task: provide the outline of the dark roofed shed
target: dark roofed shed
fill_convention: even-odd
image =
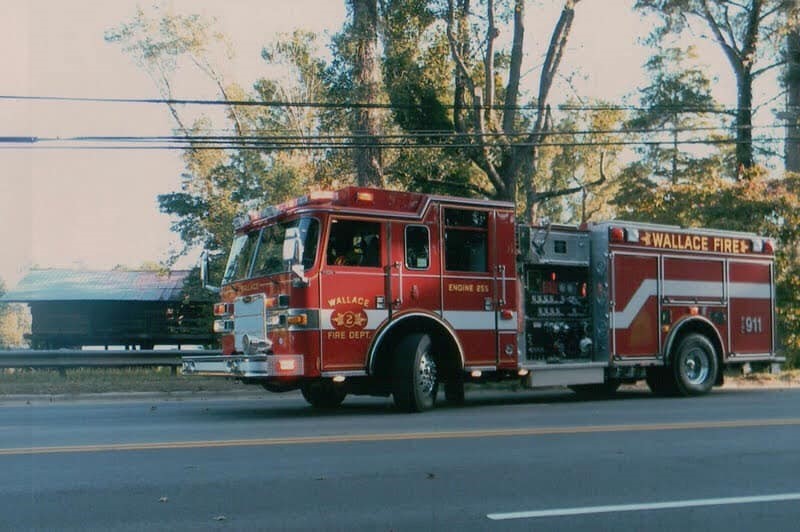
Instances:
[[[183,285],[189,274],[189,270],[178,270],[165,273],[150,271],[96,271],[44,269],[30,271],[13,290],[9,291],[0,301],[26,303],[31,307],[32,323],[31,345],[35,348],[55,348],[94,345],[105,346],[112,345],[139,346],[143,349],[150,349],[157,344],[195,344],[210,345],[214,340],[208,320],[211,314],[210,302],[188,302],[182,296]]]

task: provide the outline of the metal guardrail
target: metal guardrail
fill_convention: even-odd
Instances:
[[[0,369],[13,368],[26,368],[59,369],[89,367],[93,368],[136,367],[156,367],[160,366],[177,368],[181,366],[183,355],[220,355],[222,351],[216,350],[104,350],[100,351],[74,350],[18,350],[14,351],[0,351]]]

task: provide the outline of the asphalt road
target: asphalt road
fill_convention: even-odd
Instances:
[[[625,392],[614,400],[584,401],[567,392],[479,393],[468,395],[467,407],[443,407],[422,415],[396,414],[387,398],[348,398],[339,411],[318,413],[307,407],[299,395],[266,395],[262,398],[46,403],[0,403],[0,530],[252,530],[736,530],[797,530],[800,522],[800,390],[716,391],[705,398],[660,399],[643,392]]]

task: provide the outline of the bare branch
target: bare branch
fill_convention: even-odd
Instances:
[[[783,60],[761,68],[752,72],[751,75],[754,79],[755,78],[774,68],[783,66],[789,63],[787,62],[789,61]]]
[[[494,0],[487,0],[487,22],[488,20],[487,34],[486,53],[484,63],[485,87],[485,119],[491,128],[493,122],[493,110],[495,99],[494,74],[494,42],[498,36],[499,32],[495,25],[494,16]]]
[[[545,192],[536,194],[536,202],[540,203],[546,200],[562,196],[569,195],[589,189],[599,185],[606,181],[606,176],[604,170],[604,152],[601,152],[600,157],[600,176],[597,180],[574,187],[552,191]]]
[[[458,48],[456,39],[453,30],[455,23],[455,10],[453,4],[453,0],[448,0],[448,15],[446,27],[446,33],[452,57],[456,64],[458,71],[463,77],[470,93],[474,98],[475,92],[475,84],[470,75],[464,60]]]
[[[750,71],[756,59],[756,50],[758,42],[759,21],[760,11],[762,3],[759,1],[752,2],[752,8],[749,13],[744,41],[742,48],[742,60],[747,70]]]
[[[738,45],[733,27],[731,23],[729,14],[729,10],[727,6],[725,6],[723,11],[724,19],[724,25],[728,38],[730,44],[737,52],[742,53]]]
[[[776,12],[783,10],[788,9],[792,2],[779,2],[776,6],[771,9],[767,10],[760,16],[758,20],[759,24],[763,22]]]
[[[742,65],[739,51],[735,47],[735,41],[732,46],[725,38],[722,33],[717,22],[714,18],[708,5],[708,0],[703,0],[703,15],[707,23],[714,35],[716,40],[723,50],[732,67],[737,74],[737,76],[741,75]]]
[[[455,24],[455,12],[453,0],[448,0],[448,11],[446,31],[452,57],[456,63],[458,71],[462,76],[473,101],[474,126],[479,135],[479,146],[478,155],[471,157],[474,163],[478,165],[486,174],[498,192],[502,193],[506,190],[506,186],[496,167],[492,162],[490,148],[484,139],[486,130],[484,118],[482,98],[471,76],[465,62],[458,49],[458,43],[454,34],[453,28]]]
[[[788,91],[789,90],[782,90],[766,101],[756,106],[754,106],[753,111],[754,113],[785,97]]]
[[[514,8],[514,30],[512,44],[508,81],[506,89],[505,107],[503,117],[503,131],[508,134],[514,133],[517,113],[516,109],[519,93],[519,86],[521,78],[521,68],[523,55],[524,27],[524,0],[516,0]]]

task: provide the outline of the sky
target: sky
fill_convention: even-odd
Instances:
[[[161,261],[180,246],[178,236],[170,231],[170,218],[158,210],[157,195],[179,190],[182,167],[179,150],[28,150],[5,146],[0,147],[0,278],[11,288],[30,267],[106,269],[119,265],[136,267],[146,261]],[[0,136],[170,135],[173,124],[165,107],[154,105],[13,101],[2,96],[54,96],[116,98],[158,98],[158,93],[151,79],[114,45],[104,42],[104,32],[131,18],[139,5],[147,10],[153,3],[130,0],[26,0],[0,0],[0,73]],[[631,9],[632,0],[584,0],[579,4],[562,71],[579,73],[574,82],[582,97],[618,102],[644,81],[641,68],[650,51],[637,42],[649,29]],[[344,0],[167,0],[162,4],[179,13],[197,13],[217,19],[217,28],[229,36],[237,57],[225,64],[227,78],[247,86],[270,71],[260,57],[261,48],[281,34],[300,28],[332,34],[339,30],[345,18]],[[560,1],[541,0],[528,3],[526,76],[522,81],[534,93],[535,74],[560,9]],[[176,98],[214,98],[211,88],[186,77],[174,86]],[[178,262],[177,267],[191,267],[198,256],[196,252]],[[711,51],[713,61],[724,61],[715,50]],[[555,99],[573,96],[563,89]]]

